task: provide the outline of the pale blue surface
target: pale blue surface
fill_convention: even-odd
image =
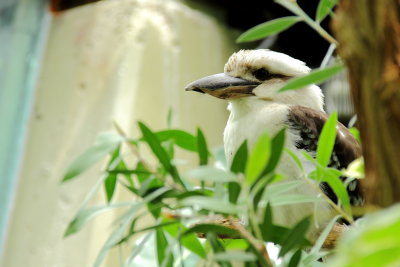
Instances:
[[[18,175],[23,157],[23,151],[28,123],[32,107],[36,82],[39,72],[39,67],[50,16],[47,12],[47,0],[0,0],[0,117],[0,259],[4,249],[7,227],[12,209]]]

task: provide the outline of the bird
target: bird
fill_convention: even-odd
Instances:
[[[266,133],[273,136],[285,127],[285,147],[295,153],[302,162],[303,170],[298,167],[290,155],[284,152],[275,172],[284,174],[286,178],[290,180],[299,179],[316,167],[304,157],[303,151],[315,158],[319,138],[323,126],[327,120],[328,116],[324,111],[324,97],[320,88],[315,83],[296,90],[279,91],[290,79],[307,75],[311,70],[304,62],[285,54],[266,49],[255,50],[241,50],[232,54],[224,66],[224,72],[205,77],[188,84],[184,90],[206,94],[228,101],[228,109],[230,113],[223,135],[225,153],[228,164],[231,164],[235,153],[243,142],[247,140],[248,149],[251,150],[261,134]],[[345,126],[338,122],[336,128],[336,139],[329,166],[338,169],[346,168],[354,160],[361,156],[361,147]],[[298,204],[273,207],[274,223],[281,225],[292,227],[295,223],[314,212],[314,204],[308,203]],[[309,233],[310,239],[316,239],[317,235],[334,215],[332,209],[328,203],[318,204],[318,211],[314,219],[316,223],[312,225]],[[352,205],[361,205],[363,201],[361,187],[356,179],[347,187]],[[306,184],[289,191],[296,194],[315,195],[321,194],[316,188]],[[320,183],[320,188],[332,201],[337,202],[337,198],[330,187],[325,183]]]

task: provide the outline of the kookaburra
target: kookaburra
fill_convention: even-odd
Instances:
[[[314,167],[303,157],[302,150],[314,157],[319,136],[327,117],[323,109],[324,104],[323,95],[320,88],[315,85],[310,85],[300,89],[281,92],[277,92],[290,78],[307,75],[311,70],[304,63],[285,54],[274,52],[270,50],[262,49],[258,50],[242,50],[233,54],[225,65],[223,73],[208,76],[191,83],[186,87],[186,91],[194,91],[211,95],[218,98],[228,100],[230,115],[224,133],[224,146],[227,160],[230,165],[237,149],[246,139],[250,150],[262,133],[266,132],[272,137],[284,127],[287,127],[285,147],[295,152],[302,161],[304,171],[300,170],[293,160],[288,154],[284,154],[277,168],[277,172],[282,173],[289,179],[299,179]],[[360,146],[343,124],[338,123],[335,146],[331,159],[330,166],[338,169],[345,168],[355,159],[361,156]],[[297,204],[274,208],[273,212],[275,223],[291,226],[307,215],[313,214],[314,204]],[[332,216],[332,211],[327,204],[320,204],[315,218],[320,224],[314,224],[315,231],[319,227],[324,227],[324,223]],[[348,186],[352,204],[359,205],[362,200],[358,184],[355,180],[352,186]],[[311,185],[303,185],[290,192],[312,195],[319,194]],[[321,187],[327,196],[336,202],[336,198],[329,186],[322,183]]]

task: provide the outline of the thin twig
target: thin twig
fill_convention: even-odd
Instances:
[[[267,250],[263,242],[261,242],[255,238],[244,228],[242,224],[238,223],[234,218],[230,216],[229,219],[232,223],[232,225],[245,239],[249,241],[249,242],[254,248],[258,250],[265,260],[269,266],[273,266]]]

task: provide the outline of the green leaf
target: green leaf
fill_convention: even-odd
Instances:
[[[156,132],[155,134],[160,142],[165,142],[163,141],[171,140],[178,146],[189,151],[191,151],[196,152],[197,150],[196,137],[189,133],[184,131],[175,129],[170,129],[172,130],[165,130]]]
[[[328,119],[324,125],[321,132],[318,142],[317,152],[316,159],[319,164],[324,167],[325,167],[329,164],[332,152],[334,147],[336,135],[337,113],[333,112]]]
[[[282,247],[279,253],[279,257],[284,255],[291,250],[295,248],[298,248],[304,245],[305,235],[309,227],[310,223],[310,218],[306,217],[298,223],[291,229],[282,245]]]
[[[144,138],[150,147],[155,156],[159,159],[160,162],[168,173],[171,175],[175,182],[179,183],[181,185],[185,188],[186,188],[180,177],[178,172],[176,168],[171,162],[167,152],[165,150],[161,145],[161,144],[156,135],[144,124],[140,122],[139,121],[139,126]]]
[[[344,69],[344,65],[334,65],[323,69],[319,69],[315,70],[304,76],[294,78],[289,80],[279,91],[280,92],[291,90],[299,89],[311,84],[319,84],[327,80],[336,74]]]
[[[285,148],[285,152],[289,154],[289,155],[294,161],[300,170],[304,170],[301,162],[299,158],[294,152],[289,149]]]
[[[285,138],[285,128],[283,128],[276,134],[272,140],[271,145],[271,156],[269,160],[268,164],[263,171],[260,176],[264,176],[274,171],[276,168],[280,160],[282,152],[284,148]]]
[[[298,194],[287,194],[283,195],[279,195],[272,198],[268,199],[271,203],[272,206],[290,205],[306,203],[319,202],[323,201],[323,199],[317,196],[313,196]]]
[[[229,172],[209,166],[200,166],[200,167],[190,170],[186,175],[186,176],[200,180],[205,181],[210,181],[218,183],[222,183],[236,181],[238,180],[235,174],[230,172]]]
[[[358,129],[354,127],[353,127],[349,128],[349,130],[350,132],[356,140],[360,143],[361,143],[361,138],[360,133]]]
[[[239,36],[236,42],[247,42],[261,39],[271,35],[277,34],[287,29],[301,20],[301,18],[296,16],[289,16],[287,17],[283,17],[266,22],[258,25],[248,30]]]
[[[204,259],[207,257],[206,252],[203,247],[202,245],[194,234],[195,233],[188,234],[184,234],[186,235],[180,237],[180,233],[187,231],[187,229],[183,224],[179,223],[177,224],[171,224],[163,228],[173,237],[176,238],[180,238],[180,244],[200,257]],[[171,220],[169,219],[164,219],[163,222],[167,222]]]
[[[300,249],[296,251],[292,256],[288,265],[288,267],[297,267],[299,264],[301,259],[302,253],[302,249],[301,251]]]
[[[231,238],[235,238],[240,237],[240,234],[235,230],[231,228],[226,227],[222,225],[216,224],[207,223],[203,223],[201,224],[197,224],[191,227],[185,231],[182,235],[182,237],[192,233],[203,233],[205,234],[210,233],[214,233],[221,237],[222,236],[230,237]]]
[[[350,163],[346,170],[342,171],[343,175],[348,176],[346,177],[351,177],[359,179],[363,179],[365,176],[365,169],[363,156],[359,158]]]
[[[198,164],[203,165],[207,165],[208,163],[208,158],[209,152],[207,146],[207,145],[203,132],[198,127],[197,132],[197,148],[199,156],[200,163]]]
[[[240,194],[241,190],[241,185],[239,183],[235,182],[229,182],[228,185],[228,194],[229,202],[233,204],[236,204]]]
[[[217,261],[236,261],[234,262],[242,261],[240,262],[249,261],[254,261],[258,258],[253,253],[241,251],[240,250],[238,251],[234,251],[220,252],[215,254],[213,259]]]
[[[168,110],[167,117],[167,127],[169,130],[172,126],[173,114],[173,110],[171,106]]]
[[[181,204],[187,206],[195,206],[211,211],[220,212],[218,213],[234,214],[238,213],[238,208],[236,205],[229,203],[224,202],[220,199],[215,198],[211,197],[199,196],[194,196],[192,197],[188,197],[181,201]]]
[[[107,202],[110,202],[114,194],[116,186],[117,180],[117,175],[115,174],[108,174],[107,178],[105,179],[104,184],[106,194]]]
[[[393,206],[372,214],[367,215],[362,219],[358,221],[355,227],[345,233],[339,241],[334,258],[331,258],[328,266],[332,267],[336,266],[351,267],[373,267],[377,266],[381,267],[400,266],[400,203]]]
[[[83,228],[89,221],[98,215],[110,210],[130,205],[130,203],[119,203],[115,204],[103,205],[80,210],[75,217],[69,224],[65,232],[64,233],[64,237],[66,237],[77,232]]]
[[[158,229],[155,230],[156,236],[156,245],[157,257],[159,265],[160,266],[161,266],[165,258],[165,253],[168,246],[168,242],[163,231],[163,230],[158,228]],[[173,265],[173,257],[170,257],[167,262],[167,267],[172,267]]]
[[[317,10],[316,16],[316,20],[317,22],[321,22],[331,11],[334,6],[336,5],[337,1],[338,0],[320,0]]]
[[[100,133],[96,138],[95,144],[84,152],[79,157],[74,160],[68,168],[63,178],[63,182],[71,179],[75,177],[85,171],[94,164],[99,161],[108,154],[115,150],[120,144],[123,140],[122,136],[112,133]]]
[[[232,161],[231,165],[230,170],[235,173],[244,173],[247,161],[248,155],[247,144],[247,140],[245,140],[240,146],[236,152]]]
[[[214,157],[216,160],[216,164],[221,165],[223,169],[228,169],[227,165],[227,161],[225,155],[224,146],[222,145],[219,146],[213,149],[213,153]]]
[[[254,182],[261,174],[265,167],[270,157],[271,153],[271,141],[267,134],[262,134],[259,138],[255,144],[253,149],[247,162],[245,173],[246,175],[246,181],[250,184]]]

